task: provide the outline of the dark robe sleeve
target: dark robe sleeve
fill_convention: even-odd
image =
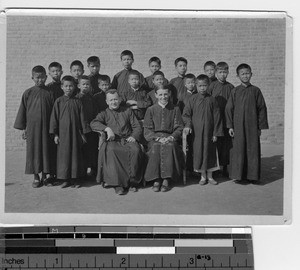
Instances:
[[[174,108],[175,112],[174,123],[172,136],[174,137],[176,141],[180,140],[182,134],[183,126],[183,122],[182,117],[180,111],[181,110],[177,107]]]
[[[26,129],[27,123],[26,111],[27,109],[27,98],[26,91],[22,96],[21,103],[18,111],[17,116],[15,120],[14,127],[15,129],[24,130]]]
[[[111,89],[117,89],[118,83],[118,79],[116,75],[113,77],[113,79],[111,85]]]
[[[147,108],[151,106],[152,105],[152,101],[149,95],[147,93],[145,97],[143,100],[141,100],[137,101],[137,107],[140,108]]]
[[[58,101],[59,100],[55,101],[52,111],[50,119],[49,132],[50,134],[59,135],[59,103]]]
[[[228,129],[233,128],[234,128],[233,122],[234,108],[234,102],[235,90],[234,88],[231,92],[230,96],[227,102],[225,109],[226,125]]]
[[[93,131],[97,132],[104,131],[107,126],[103,123],[105,123],[105,119],[106,111],[103,111],[99,113],[94,120],[91,121],[90,126]]]
[[[224,136],[223,127],[223,123],[221,118],[220,111],[218,104],[215,98],[213,98],[213,111],[214,127],[213,136]]]
[[[260,90],[258,89],[257,101],[257,106],[258,124],[258,129],[260,130],[264,129],[268,129],[269,128],[268,124],[267,113],[267,109],[264,98]]]
[[[129,111],[129,115],[130,123],[132,130],[132,134],[130,135],[138,141],[142,140],[141,139],[142,133],[142,128],[139,122],[131,109]]]
[[[191,103],[192,98],[190,99],[189,99],[185,107],[184,108],[182,116],[184,124],[186,125],[184,126],[192,129],[192,114],[193,116],[192,107],[192,101]]]
[[[154,140],[158,138],[155,133],[154,130],[154,124],[152,112],[152,109],[148,109],[146,112],[144,119],[144,124],[143,122],[144,128],[144,136],[147,141],[149,141]]]
[[[79,99],[79,106],[80,118],[81,126],[83,134],[84,134],[88,133],[92,131],[88,122],[87,119],[86,113],[85,113],[82,102]]]

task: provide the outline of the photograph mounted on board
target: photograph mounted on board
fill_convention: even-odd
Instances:
[[[97,222],[118,223],[120,218],[123,223],[192,225],[247,224],[279,224],[291,222],[291,130],[292,108],[284,105],[292,103],[291,66],[291,19],[284,12],[220,12],[188,11],[34,10],[12,10],[5,11],[5,25],[6,49],[4,53],[6,76],[6,111],[4,203],[1,221],[18,223],[31,222],[32,217],[42,223],[76,223],[89,224]]]

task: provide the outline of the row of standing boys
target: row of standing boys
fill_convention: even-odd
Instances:
[[[47,77],[45,69],[41,66],[33,67],[32,78],[35,85],[24,92],[14,127],[23,131],[22,137],[27,140],[25,173],[34,175],[33,187],[50,186],[58,179],[63,180],[62,187],[80,187],[83,177],[96,174],[98,155],[98,134],[92,131],[90,124],[98,114],[108,109],[107,94],[112,89],[116,89],[120,105],[131,109],[138,120],[149,130],[155,109],[150,113],[149,107],[158,104],[164,108],[169,104],[175,112],[175,120],[169,124],[170,135],[184,132],[188,136],[189,150],[186,162],[189,173],[201,173],[200,184],[218,184],[212,173],[221,169],[223,176],[232,178],[237,184],[247,180],[256,183],[260,180],[260,139],[261,129],[268,129],[267,110],[261,90],[250,83],[252,74],[250,65],[242,64],[235,69],[242,85],[235,87],[226,80],[229,70],[227,63],[223,62],[216,64],[210,60],[204,64],[204,74],[197,76],[186,72],[188,61],[182,57],[175,59],[175,66],[178,76],[168,81],[161,70],[161,60],[157,57],[150,58],[149,67],[152,74],[145,78],[138,70],[131,69],[134,59],[132,51],[125,50],[121,54],[121,61],[124,69],[114,76],[111,83],[109,76],[100,74],[100,59],[96,56],[92,56],[87,59],[87,65],[90,71],[90,76],[84,75],[84,65],[78,60],[72,61],[70,68],[71,76],[62,76],[62,66],[56,62],[51,63],[48,68],[53,81],[45,86]],[[168,191],[177,179],[145,177],[153,181],[153,191]],[[181,157],[177,156],[176,166],[172,166],[178,175],[182,175]],[[171,141],[162,143],[180,144],[180,136],[169,136]],[[139,142],[147,149],[147,136],[141,136]],[[117,194],[124,194],[125,186],[118,186]],[[161,122],[166,121],[160,114]],[[151,170],[146,170],[146,174],[151,174]],[[166,98],[161,97],[166,93]],[[50,139],[50,143],[44,144]]]

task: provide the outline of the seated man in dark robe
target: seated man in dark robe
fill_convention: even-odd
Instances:
[[[109,107],[104,111],[100,112],[90,125],[93,131],[99,132],[104,131],[107,133],[107,139],[100,147],[98,161],[98,171],[96,179],[99,183],[102,179],[107,186],[113,186],[118,195],[124,195],[127,188],[131,191],[137,191],[137,186],[142,180],[144,169],[143,171],[144,156],[139,143],[142,133],[142,128],[139,123],[132,110],[126,107],[120,106],[121,99],[117,91],[113,89],[106,91],[106,101]]]
[[[170,190],[170,182],[173,181],[173,182],[177,181],[181,178],[184,164],[183,154],[182,150],[178,144],[180,140],[183,128],[183,123],[179,107],[175,107],[169,100],[170,96],[170,91],[169,86],[162,86],[161,88],[156,90],[156,97],[158,101],[157,103],[147,109],[144,121],[144,136],[149,143],[148,146],[148,163],[145,174],[145,181],[154,181],[153,190],[156,192],[160,191],[165,192]]]

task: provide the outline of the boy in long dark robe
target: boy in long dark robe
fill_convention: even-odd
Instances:
[[[108,106],[106,102],[106,91],[110,89],[110,77],[107,75],[100,75],[98,79],[98,84],[99,92],[93,95],[93,100],[94,100],[97,112],[98,113],[105,110]]]
[[[48,68],[49,74],[53,81],[46,85],[49,88],[50,92],[53,96],[54,101],[59,97],[63,95],[64,93],[62,89],[61,88],[61,82],[60,80],[63,73],[61,64],[57,62],[51,62]]]
[[[149,68],[151,72],[151,75],[145,78],[146,82],[148,86],[149,90],[150,91],[154,89],[155,89],[155,84],[153,82],[153,76],[156,71],[160,71],[161,67],[161,60],[157,57],[155,56],[150,58],[148,64],[149,62]],[[163,85],[168,85],[169,83],[168,81],[164,76],[163,81]]]
[[[206,93],[209,83],[209,78],[205,75],[198,75],[196,83],[198,94],[192,96],[188,101],[184,109],[183,115],[183,119],[185,123],[185,127],[184,132],[187,134],[194,133],[193,152],[193,162],[194,170],[201,173],[201,178],[199,183],[203,185],[208,182],[215,185],[218,183],[213,179],[212,172],[218,170],[219,170],[219,165],[216,147],[216,142],[220,136],[223,136],[223,129],[218,106],[215,98]]]
[[[209,78],[209,83],[211,83],[216,80],[217,80],[216,75],[215,77],[216,68],[216,64],[212,61],[207,61],[204,65],[204,70],[205,76],[206,74]]]
[[[111,89],[106,92],[106,97],[108,108],[97,115],[90,125],[93,131],[97,132],[104,131],[107,133],[107,139],[101,146],[99,150],[98,167],[98,171],[96,179],[99,182],[103,180],[106,186],[113,186],[117,195],[123,195],[126,193],[126,189],[133,191],[137,191],[138,184],[142,181],[144,169],[143,170],[144,155],[138,142],[142,134],[142,128],[131,109],[120,105],[121,103],[121,99],[117,91],[113,89]]]
[[[169,100],[170,96],[170,90],[167,85],[161,88],[156,90],[156,96],[159,102],[148,108],[144,120],[144,135],[148,143],[148,162],[145,174],[145,182],[154,181],[153,190],[156,192],[160,191],[165,192],[170,190],[171,182],[178,182],[182,175],[182,171],[184,164],[183,153],[181,148],[178,144],[180,140],[183,128],[183,124],[179,108],[174,106]]]
[[[228,172],[227,167],[230,161],[230,150],[232,147],[232,143],[226,125],[225,109],[227,101],[229,98],[232,90],[234,86],[226,80],[229,72],[229,67],[227,63],[223,62],[219,62],[216,66],[216,76],[217,80],[213,81],[209,86],[208,93],[214,97],[218,103],[220,111],[220,115],[223,123],[223,129],[224,136],[219,138],[217,142],[217,147],[220,165],[222,168],[222,172],[223,176],[228,177]]]
[[[87,75],[83,75],[79,78],[78,87],[81,91],[75,96],[81,100],[85,117],[88,124],[95,118],[98,112],[96,106],[95,102],[93,98],[90,93],[91,89],[90,77],[86,76]],[[85,169],[88,176],[92,176],[97,167],[98,147],[98,134],[90,130],[91,131],[85,134],[86,139],[86,143],[83,147],[83,156],[85,164]]]
[[[152,102],[150,97],[147,92],[146,88],[144,86],[140,86],[139,75],[138,71],[132,70],[129,73],[128,79],[129,87],[123,90],[121,96],[122,99],[126,106],[131,108],[133,111],[138,120],[143,120],[144,118],[145,113],[148,107],[152,106]]]
[[[15,128],[23,131],[22,138],[26,140],[26,161],[25,174],[34,174],[34,179],[32,186],[35,188],[42,186],[44,181],[51,178],[51,174],[54,174],[54,166],[55,158],[52,154],[51,147],[51,139],[49,133],[49,125],[50,117],[54,101],[49,89],[44,85],[47,77],[44,67],[40,66],[35,66],[32,70],[32,76],[35,86],[28,89],[23,93],[22,99],[14,125]],[[40,178],[39,173],[43,173]]]
[[[178,76],[170,80],[170,84],[173,85],[176,90],[176,99],[177,97],[176,103],[182,101],[185,95],[185,91],[186,91],[185,87],[184,78],[187,71],[187,67],[188,61],[184,57],[180,57],[175,60],[175,66]]]
[[[233,146],[230,167],[230,177],[235,180],[235,182],[240,183],[244,180],[249,180],[253,183],[259,183],[260,177],[261,158],[260,143],[261,129],[268,129],[267,109],[264,98],[259,88],[251,84],[250,81],[252,75],[251,68],[248,64],[240,64],[237,68],[237,74],[242,84],[234,88],[228,101],[226,107],[226,122],[229,133],[233,140]]]
[[[75,88],[73,92],[74,95],[78,94],[80,91],[78,87],[77,87],[79,79],[84,73],[84,68],[83,63],[79,60],[75,60],[71,63],[70,68],[70,73],[71,75],[74,79],[75,84]]]
[[[121,54],[121,61],[124,68],[124,69],[116,74],[113,78],[112,84],[111,87],[113,89],[117,89],[117,91],[121,94],[123,89],[124,89],[128,88],[129,84],[128,83],[128,79],[129,71],[132,70],[132,65],[134,61],[133,53],[132,52],[128,50],[124,50]],[[144,77],[140,72],[139,75],[141,86],[144,85],[147,87],[146,82]]]
[[[82,102],[74,96],[75,83],[73,76],[64,76],[62,79],[62,88],[64,92],[64,95],[57,99],[55,102],[51,116],[50,123],[50,133],[54,135],[54,140],[57,145],[57,178],[64,181],[61,187],[64,188],[69,186],[74,187],[81,187],[81,180],[85,175],[83,155],[83,144],[87,142],[84,134],[89,132],[90,130],[85,119]]]

